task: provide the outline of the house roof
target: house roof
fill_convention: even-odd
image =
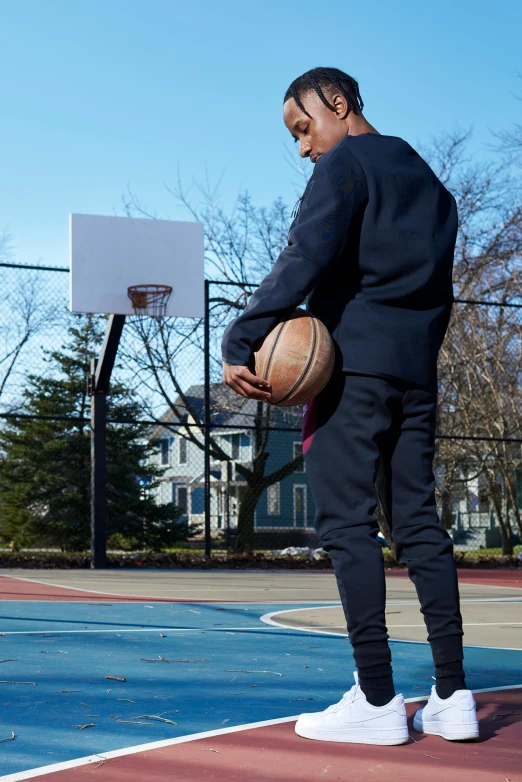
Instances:
[[[256,400],[248,399],[234,393],[232,389],[224,383],[211,383],[210,388],[211,410],[211,423],[215,426],[225,425],[229,428],[242,429],[255,426],[255,418],[258,404]],[[175,411],[171,407],[160,417],[162,422],[174,424],[187,422],[191,409],[202,422],[204,418],[204,402],[205,388],[203,384],[197,384],[189,387],[183,396],[177,396],[175,404],[181,412],[181,422]],[[272,407],[270,423],[276,426],[287,426],[299,428],[300,424],[300,408],[280,408]],[[151,432],[151,439],[159,436],[160,425]]]

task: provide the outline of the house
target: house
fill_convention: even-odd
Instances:
[[[237,529],[239,505],[249,488],[249,482],[239,468],[251,469],[255,446],[257,401],[238,397],[224,383],[212,383],[211,388],[213,457],[211,463],[211,529],[214,536],[232,537]],[[165,468],[158,491],[157,502],[172,501],[184,509],[189,522],[203,525],[205,508],[204,479],[204,436],[200,423],[204,415],[204,385],[194,385],[175,402],[176,412],[170,408],[161,418],[161,423],[150,432],[150,439],[157,443],[157,451],[154,457],[159,465]],[[290,474],[275,481],[262,491],[255,505],[254,524],[257,546],[268,545],[275,548],[290,545],[318,544],[314,529],[315,510],[304,464]],[[280,470],[302,452],[300,408],[281,408],[271,407],[270,429],[265,433],[264,451],[268,453],[263,473],[263,478]],[[216,458],[215,450],[220,451],[221,458]]]

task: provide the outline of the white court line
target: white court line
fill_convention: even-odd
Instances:
[[[41,767],[0,777],[3,782],[16,782],[95,763],[99,764],[101,760],[106,760],[175,745],[222,735],[296,721],[299,715],[295,716],[266,720],[239,726],[202,732],[181,737],[146,743],[125,748],[82,757],[72,760]],[[522,688],[522,684],[495,688],[473,689],[473,693],[497,692]],[[428,696],[418,696],[405,699],[406,703],[420,702],[427,700]]]
[[[318,634],[333,636],[340,638],[349,638],[348,633],[341,633],[331,632],[325,629],[308,627],[290,626],[281,624],[273,620],[272,617],[282,614],[291,613],[291,611],[275,611],[261,616],[260,620],[270,625],[277,627],[298,630],[302,632],[310,632]],[[464,648],[477,648],[510,651],[522,651],[522,648],[473,645],[464,643]],[[413,643],[418,644],[420,643],[428,645],[428,641],[418,641],[402,639],[398,639],[390,637],[389,640],[395,643]],[[302,611],[307,609],[295,609],[295,611]],[[510,624],[508,623],[500,623],[503,624]],[[423,628],[423,625],[418,626]]]
[[[0,631],[0,635],[31,635],[35,636],[48,635],[104,633],[115,633],[174,632],[204,632],[209,630],[218,631],[234,632],[245,631],[257,631],[265,629],[254,625],[249,627],[215,627],[203,626],[198,628],[192,627],[182,628],[162,627],[142,628],[130,629],[126,628],[122,629],[97,629],[69,630],[57,628],[53,630]],[[285,625],[279,627],[288,630],[294,629]]]
[[[504,598],[476,598],[460,599],[460,604],[478,604],[499,603],[514,604],[522,602],[522,597],[506,597]],[[420,607],[419,599],[415,599],[411,600],[386,600],[386,607],[390,606],[405,605],[415,605]],[[334,602],[324,602],[320,605],[315,605],[311,606],[310,610],[317,610],[323,607],[342,607],[341,601]],[[295,609],[296,611],[307,610],[306,607]],[[280,601],[271,601],[275,603]]]
[[[514,586],[503,585],[481,584],[463,581],[462,580],[461,585],[467,587],[475,587],[493,589],[510,589],[521,590],[522,588],[521,586],[513,587]]]
[[[522,652],[522,648],[510,647],[485,646],[481,645],[463,643],[465,649],[471,648],[476,649],[498,650],[505,651],[513,651]],[[430,645],[428,641],[418,641],[393,638],[388,639],[396,643],[413,644],[417,644],[421,643],[426,645]]]
[[[518,598],[478,598],[460,599],[461,604],[503,603],[510,604],[522,602],[522,597]],[[386,606],[407,605],[413,605],[420,606],[418,598],[413,600],[386,600]],[[312,605],[309,610],[317,610],[326,607],[341,607],[342,605],[340,601],[335,602],[325,601],[320,605]],[[294,609],[297,611],[307,610],[306,606],[305,607]],[[280,601],[271,601],[274,603],[278,603]]]
[[[465,622],[463,623],[463,627],[479,626],[515,626],[522,625],[522,622],[511,622],[507,620],[503,622],[479,622],[475,623]],[[392,629],[397,628],[426,628],[425,624],[394,624],[392,625],[388,625],[388,628]]]
[[[463,580],[459,582],[461,586],[466,587],[472,587],[492,589],[514,589],[520,591],[522,588],[522,586],[515,586],[503,585],[481,584],[467,581]],[[390,582],[392,582],[394,577],[390,575]],[[521,583],[522,581],[522,573],[521,575]],[[405,578],[406,584],[407,582]]]
[[[97,629],[88,628],[81,630],[58,629],[50,630],[0,631],[0,636],[13,635],[28,635],[32,636],[78,634],[108,634],[115,633],[119,634],[126,633],[169,632],[173,633],[214,631],[215,632],[237,632],[252,631],[257,632],[264,628],[253,625],[238,627],[215,627],[211,626],[176,628],[168,627],[135,628]],[[265,621],[269,614],[259,618],[266,623],[279,629],[309,632],[344,629],[346,625],[310,626],[297,626]],[[506,621],[491,623],[480,622],[476,623],[464,623],[463,627],[479,626],[504,626],[508,627],[522,625],[522,622],[512,622]],[[407,628],[425,628],[425,624],[399,624],[395,625],[388,625],[388,629]],[[288,612],[274,612],[275,615]],[[327,633],[339,636],[339,633]],[[496,647],[483,647],[487,648],[498,648]]]
[[[511,627],[517,625],[522,625],[522,622],[512,622],[506,621],[504,622],[493,622],[463,623],[463,627],[480,626],[502,626]],[[406,628],[426,628],[426,624],[395,624],[391,625],[387,624],[387,629]],[[336,626],[336,625],[321,626],[313,625],[314,629],[340,629],[345,627],[345,625]],[[289,629],[294,629],[294,625],[280,625]]]

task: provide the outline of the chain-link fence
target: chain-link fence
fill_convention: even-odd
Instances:
[[[114,371],[108,410],[107,535],[112,548],[174,548],[283,550],[289,547],[319,547],[314,530],[314,504],[301,453],[300,408],[278,408],[234,395],[222,382],[220,341],[224,327],[243,307],[255,286],[248,283],[207,283],[207,321],[127,317]],[[67,309],[68,269],[1,264],[4,294],[0,306],[0,546],[77,548],[89,545],[90,407],[86,381],[92,356],[99,352],[106,321],[103,316],[74,316]],[[521,315],[521,305],[457,301],[439,361],[438,447],[435,464],[438,504],[442,522],[454,538],[456,549],[472,556],[489,553],[517,554],[521,541],[522,474]]]

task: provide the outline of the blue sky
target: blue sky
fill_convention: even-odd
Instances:
[[[151,210],[171,219],[187,219],[164,185],[176,183],[178,164],[185,184],[208,175],[215,182],[222,174],[221,191],[225,203],[231,203],[239,189],[249,189],[257,205],[267,204],[280,195],[293,205],[295,177],[283,156],[292,143],[281,119],[282,97],[291,80],[315,65],[331,65],[345,70],[359,81],[367,118],[382,133],[401,136],[415,146],[455,126],[474,129],[472,149],[485,156],[492,132],[520,120],[522,87],[519,33],[522,28],[522,4],[509,0],[493,3],[480,0],[440,0],[430,3],[406,0],[360,2],[272,0],[253,2],[246,0],[189,0],[0,0],[0,228],[7,227],[14,237],[14,257],[18,262],[68,265],[68,213],[122,214],[122,196],[128,185]]]

